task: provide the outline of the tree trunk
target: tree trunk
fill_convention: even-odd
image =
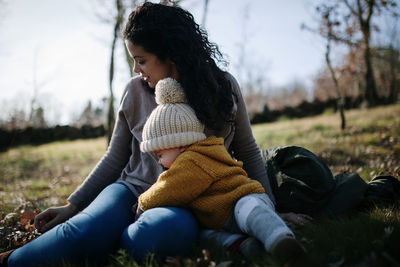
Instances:
[[[378,98],[376,86],[374,74],[371,61],[370,40],[371,29],[370,27],[371,19],[375,5],[376,5],[375,1],[367,1],[368,5],[367,14],[364,19],[360,1],[357,1],[358,11],[359,9],[358,16],[360,27],[362,34],[362,40],[364,51],[364,58],[366,66],[365,80],[366,84],[364,94],[364,99],[367,103],[367,107],[372,107],[376,105],[378,101]]]
[[[130,77],[133,77],[134,75],[133,69],[134,67],[134,63],[130,57],[128,50],[126,46],[127,45],[124,45],[124,49],[127,65],[128,63],[129,69]]]
[[[109,71],[109,98],[107,118],[107,137],[108,143],[110,142],[115,122],[114,105],[113,85],[114,71],[114,55],[117,38],[116,33],[114,28],[114,35],[111,48],[110,62]]]
[[[114,73],[115,51],[116,45],[123,20],[124,14],[124,7],[121,0],[116,0],[117,15],[116,15],[113,34],[113,38],[111,48],[110,62],[109,71],[109,91],[110,91],[108,111],[107,118],[107,135],[108,143],[110,142],[115,122],[114,103],[113,85]]]
[[[388,102],[391,103],[396,103],[398,96],[399,81],[396,76],[397,72],[397,65],[398,53],[396,52],[395,51],[393,47],[391,47],[389,55],[390,75],[390,82],[389,89]]]
[[[376,105],[379,101],[377,93],[375,79],[373,70],[371,62],[371,56],[369,44],[369,39],[364,41],[364,56],[366,67],[366,71],[365,76],[366,84],[365,89],[364,98],[367,102],[368,107],[372,107]]]
[[[208,8],[209,0],[205,0],[204,3],[204,7],[202,20],[202,24],[203,28],[205,28],[206,18],[208,12]]]
[[[333,80],[337,96],[336,100],[341,120],[341,129],[344,130],[346,126],[346,122],[344,110],[344,103],[342,95],[340,92],[339,87],[338,81],[336,77],[335,73],[331,64],[330,57],[330,39],[327,40],[327,41],[325,57],[326,62],[331,75],[332,79]]]

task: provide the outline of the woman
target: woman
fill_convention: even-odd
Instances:
[[[123,32],[127,48],[135,63],[134,71],[141,75],[129,81],[122,100],[112,138],[107,151],[104,156],[78,189],[68,199],[68,205],[49,208],[35,218],[35,226],[43,235],[12,253],[8,260],[9,266],[29,266],[49,264],[56,264],[61,261],[80,261],[86,257],[89,261],[101,258],[118,248],[123,248],[135,259],[139,261],[150,251],[162,256],[182,254],[188,253],[197,239],[198,227],[194,217],[187,211],[181,208],[169,207],[151,209],[142,214],[138,221],[134,222],[134,213],[131,208],[137,203],[138,196],[153,184],[162,170],[153,155],[140,152],[139,145],[141,141],[143,126],[148,116],[156,106],[154,98],[154,87],[161,78],[172,77],[180,82],[186,93],[189,105],[195,110],[197,116],[206,127],[206,135],[216,135],[224,138],[226,147],[235,158],[244,162],[244,167],[250,177],[260,182],[272,200],[273,198],[264,165],[252,134],[245,106],[238,85],[232,76],[222,71],[216,64],[215,60],[221,62],[221,54],[216,46],[208,41],[206,33],[201,30],[190,13],[180,8],[150,3],[146,3],[136,8],[129,17]],[[225,243],[232,244],[237,238],[224,233]]]

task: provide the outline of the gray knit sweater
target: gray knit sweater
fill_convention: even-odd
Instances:
[[[128,83],[121,103],[111,141],[106,153],[82,184],[69,196],[68,201],[74,204],[81,210],[90,204],[99,193],[108,185],[117,181],[122,182],[128,186],[136,197],[149,188],[157,179],[159,175],[163,170],[152,153],[142,153],[139,148],[142,137],[142,130],[145,123],[152,110],[156,107],[155,96],[144,87],[139,77],[135,77]],[[237,82],[231,75],[227,74],[233,88],[234,107],[232,113],[232,122],[226,124],[222,131],[216,132],[209,129],[204,130],[207,136],[213,135],[224,138],[226,147],[236,160],[243,161],[245,170],[250,178],[258,180],[262,184],[270,198],[274,201],[264,164],[252,133],[244,101]]]

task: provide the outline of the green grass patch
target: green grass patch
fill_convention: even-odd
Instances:
[[[327,108],[323,111],[323,115],[331,115],[335,113],[334,109],[332,108]]]
[[[315,125],[310,129],[313,131],[320,132],[324,132],[327,128],[325,125],[321,124],[317,124]]]

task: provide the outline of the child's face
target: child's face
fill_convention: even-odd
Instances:
[[[174,148],[159,150],[154,152],[154,154],[158,159],[158,163],[165,167],[166,168],[170,168],[170,167],[178,156],[184,151],[185,151],[186,147],[177,147],[179,148]]]

